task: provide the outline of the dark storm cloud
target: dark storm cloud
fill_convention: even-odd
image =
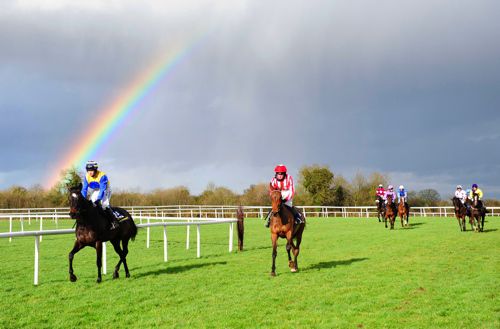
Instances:
[[[138,9],[127,3],[115,11],[71,8],[41,12],[14,9],[0,22],[0,40],[9,50],[0,53],[0,85],[7,91],[0,101],[0,110],[19,113],[2,122],[2,137],[10,136],[12,131],[22,131],[15,143],[2,144],[13,164],[6,171],[21,167],[39,170],[93,120],[98,118],[98,112],[151,57],[152,51],[162,47],[183,30],[211,30],[199,47],[184,59],[104,148],[99,156],[124,188],[137,186],[143,189],[184,184],[198,192],[210,181],[240,190],[253,183],[267,180],[275,163],[284,161],[296,173],[301,166],[314,163],[328,164],[337,173],[352,175],[358,170],[389,172],[397,182],[419,190],[429,185],[445,194],[457,184],[481,183],[496,196],[500,196],[498,171],[500,138],[498,134],[500,91],[500,24],[494,15],[500,8],[495,1],[458,2],[454,1],[368,1],[356,2],[334,1],[313,2],[251,1],[234,6],[229,2],[215,9],[193,10],[197,5],[189,3],[174,16],[166,8]],[[0,185],[7,186],[14,181],[4,174]],[[39,163],[28,168],[25,162]],[[41,181],[35,174],[32,182]],[[478,160],[469,160],[476,153]]]

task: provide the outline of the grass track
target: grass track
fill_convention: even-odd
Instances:
[[[287,327],[306,328],[500,328],[500,218],[489,218],[484,233],[460,232],[455,219],[413,218],[410,229],[387,230],[375,219],[309,218],[299,261],[300,272],[293,274],[288,270],[283,239],[278,250],[276,278],[270,278],[271,252],[269,233],[260,220],[246,219],[245,252],[228,254],[228,225],[202,227],[201,259],[196,259],[195,230],[191,231],[191,250],[185,250],[185,227],[169,227],[169,262],[163,263],[162,228],[152,229],[151,249],[145,249],[145,230],[140,230],[136,241],[131,243],[128,260],[132,277],[112,280],[110,273],[118,258],[108,247],[108,273],[101,284],[96,284],[95,251],[87,247],[75,256],[74,266],[78,281],[70,284],[67,272],[67,255],[73,244],[73,236],[45,236],[41,245],[40,286],[33,286],[33,238],[0,239],[0,328],[93,328],[97,327],[239,328],[280,328]],[[8,223],[0,221],[0,232],[8,231]],[[72,223],[65,221],[58,228],[70,227]],[[55,228],[53,223],[46,223],[44,229]],[[34,223],[25,230],[37,230]]]

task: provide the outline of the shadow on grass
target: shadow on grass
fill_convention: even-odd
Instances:
[[[497,231],[499,229],[486,229],[481,232],[484,233],[485,233]]]
[[[352,263],[364,261],[370,259],[365,257],[363,258],[354,258],[346,260],[337,260],[326,262],[321,262],[314,264],[310,265],[303,270],[311,270],[316,269],[318,270],[323,269],[334,268],[338,266],[347,266],[352,264]]]
[[[206,267],[206,266],[225,265],[228,263],[224,261],[225,262],[214,262],[197,264],[177,266],[173,266],[164,268],[158,270],[135,274],[134,276],[136,278],[151,276],[156,276],[164,274],[174,274],[183,272],[188,271],[194,269]]]

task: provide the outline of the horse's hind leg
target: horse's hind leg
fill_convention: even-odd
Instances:
[[[69,274],[70,280],[71,282],[75,282],[77,279],[78,278],[74,275],[73,266],[73,260],[74,256],[78,251],[82,249],[82,247],[78,241],[79,240],[76,240],[73,249],[70,251],[69,256]]]
[[[127,238],[122,240],[123,258],[123,264],[125,271],[126,277],[129,278],[130,276],[126,258],[128,254],[128,245],[129,239]]]
[[[115,269],[113,275],[113,279],[115,279],[119,278],[119,269],[124,258],[123,255],[123,251],[120,247],[120,240],[111,241],[112,244],[116,253],[119,255],[119,261],[115,267]]]

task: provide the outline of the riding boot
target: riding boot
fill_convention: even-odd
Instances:
[[[266,220],[265,227],[269,228],[270,224],[270,221],[272,210],[270,210],[267,215],[265,219]]]
[[[111,230],[113,230],[119,227],[119,224],[111,208],[109,207],[105,209],[105,213],[109,220],[111,225]]]
[[[291,207],[289,207],[289,208],[293,214],[295,219],[295,224],[300,224],[304,222],[302,218],[302,216],[300,212],[293,206]]]

